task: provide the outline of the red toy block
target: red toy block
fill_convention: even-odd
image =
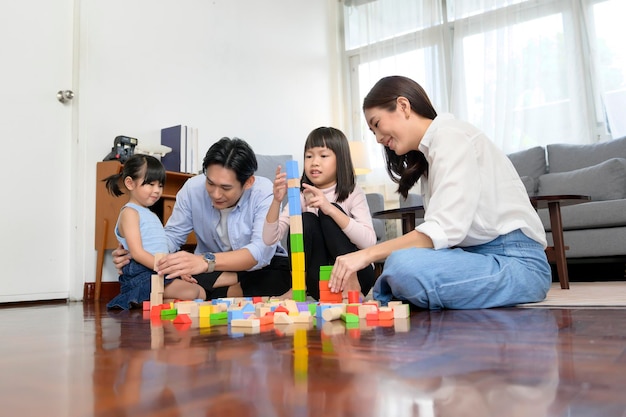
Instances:
[[[360,301],[360,291],[352,290],[353,291],[348,291],[348,303],[353,304],[359,303]]]
[[[146,311],[151,309],[150,302],[151,301],[143,301],[142,306],[143,311]]]
[[[178,314],[174,320],[173,319],[173,323],[178,324],[184,324],[191,323],[192,321],[188,314]]]
[[[284,306],[283,305],[279,305],[274,311],[274,313],[283,312],[287,314],[289,314],[289,310]]]

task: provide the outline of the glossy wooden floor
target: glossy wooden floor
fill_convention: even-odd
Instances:
[[[195,323],[189,328],[180,328],[167,321],[161,326],[152,325],[141,311],[109,312],[94,304],[74,303],[0,309],[2,342],[0,360],[0,415],[5,416],[335,416],[495,416],[605,416],[626,417],[626,309],[502,309],[467,311],[414,312],[409,320],[397,321],[392,327],[368,327],[346,330],[342,323],[327,323],[318,328],[270,328],[258,334],[235,334],[225,326],[201,328]]]

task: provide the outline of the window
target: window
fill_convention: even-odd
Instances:
[[[424,87],[439,112],[449,112],[478,126],[506,153],[557,142],[588,143],[626,135],[626,50],[621,43],[626,34],[623,18],[626,14],[626,2],[622,0],[421,0],[344,0],[345,52],[350,72],[350,136],[365,141],[375,170],[382,167],[379,145],[373,141],[362,117],[361,106],[364,96],[378,79],[387,75],[405,75],[414,79]]]

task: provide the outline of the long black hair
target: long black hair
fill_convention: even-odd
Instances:
[[[307,150],[317,147],[325,147],[333,151],[336,157],[336,186],[337,202],[345,201],[354,190],[355,186],[355,175],[348,141],[343,132],[335,128],[329,127],[320,127],[313,130],[308,136],[305,143],[304,152],[306,155]],[[301,183],[313,185],[303,169]]]
[[[364,99],[363,106],[364,111],[375,107],[392,112],[396,110],[398,97],[405,97],[411,105],[411,110],[423,117],[433,120],[438,115],[424,89],[416,82],[409,78],[401,76],[390,76],[381,79],[375,84]],[[405,199],[410,190],[422,175],[428,176],[428,163],[423,153],[416,150],[410,151],[403,155],[397,155],[390,149],[383,147],[387,171],[392,181],[398,184],[398,191]]]

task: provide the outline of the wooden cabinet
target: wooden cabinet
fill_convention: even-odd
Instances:
[[[109,193],[103,180],[109,176],[121,172],[123,165],[118,161],[97,162],[96,190],[95,237],[95,248],[97,252],[97,259],[95,289],[95,300],[100,299],[100,295],[104,257],[105,250],[115,249],[118,245],[114,230],[120,210],[129,199],[126,195],[115,197]],[[185,173],[166,171],[166,181],[162,197],[150,210],[156,213],[164,224],[171,215],[175,203],[176,195],[185,182],[194,175]],[[187,241],[187,245],[196,245],[195,235],[191,232]]]

